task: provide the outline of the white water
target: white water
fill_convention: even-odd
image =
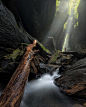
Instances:
[[[24,94],[23,99],[22,99],[20,107],[73,107],[73,103],[71,98],[70,100],[70,98],[66,96],[61,93],[60,92],[59,88],[56,86],[55,86],[53,82],[55,77],[60,77],[60,75],[58,75],[58,69],[53,73],[52,77],[50,74],[44,74],[40,79],[32,81],[28,83],[27,83]]]

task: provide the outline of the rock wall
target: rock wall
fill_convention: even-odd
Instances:
[[[45,45],[43,46],[47,46],[45,47],[48,48],[51,52],[54,51],[55,53],[55,49],[53,48],[56,48],[58,50],[62,50],[62,45],[64,42],[65,34],[64,25],[68,18],[68,13],[67,15],[68,7],[65,5],[69,2],[66,0],[61,0],[60,3],[59,8],[58,6],[59,10],[59,11],[56,12],[55,17],[51,26],[49,30],[45,36],[45,40],[44,40],[41,42]],[[51,38],[49,37],[53,37],[53,39]],[[54,38],[54,43],[53,41]]]
[[[85,0],[81,0],[80,4],[78,8],[78,15],[79,13],[78,20],[78,24],[79,24],[74,30],[74,26],[72,26],[71,34],[70,37],[70,41],[69,42],[70,46],[72,49],[73,51],[75,48],[75,51],[84,52],[86,52],[86,48],[85,50],[86,46],[86,41],[85,43],[86,39],[86,1]],[[74,20],[74,23],[76,23],[76,20]]]
[[[56,5],[56,0],[15,0],[15,4],[17,8],[19,13],[24,27],[26,31],[32,35],[34,37],[41,41],[42,40],[44,35],[46,34],[50,27],[55,15]]]
[[[8,48],[13,48],[13,49],[17,47],[18,44],[23,43],[28,43],[29,44],[30,43],[29,38],[30,35],[25,32],[26,31],[21,31],[18,27],[13,14],[8,10],[9,9],[5,7],[1,1],[1,0],[0,1],[0,57],[1,57],[6,54],[8,53],[9,49],[5,49]]]
[[[17,26],[17,24],[13,15],[2,3],[1,0],[0,1],[0,46],[10,47],[14,48],[18,45],[17,44],[25,42],[29,43],[29,41],[27,37],[28,36],[23,35],[19,30]]]

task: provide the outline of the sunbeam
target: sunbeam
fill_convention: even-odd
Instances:
[[[66,51],[71,50],[69,46],[69,40],[70,32],[72,27],[74,16],[78,21],[78,14],[77,9],[79,5],[80,1],[81,0],[76,0],[76,1],[74,0],[70,0],[69,4],[69,8],[68,13],[69,13],[69,17],[66,23],[66,30],[65,37],[62,49],[62,52],[66,50]],[[76,26],[75,24],[74,27]],[[78,23],[78,22],[77,21],[77,23]]]
[[[42,42],[45,47],[46,45],[46,49],[47,47],[51,52],[53,50],[54,52],[57,48],[58,47],[54,47],[58,45],[55,44],[59,41],[57,41],[60,35],[62,35],[63,31],[63,26],[66,21],[67,21],[68,17],[67,13],[68,9],[68,3],[66,1],[62,1],[60,2],[57,0],[56,5],[56,12],[55,17],[51,26],[49,30],[45,36],[45,38]],[[53,47],[55,49],[50,49]],[[58,4],[59,2],[59,6]],[[52,38],[53,38],[53,39],[50,39]],[[54,39],[54,43],[53,40]]]

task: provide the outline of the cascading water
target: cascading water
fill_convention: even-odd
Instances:
[[[54,72],[53,73],[52,77],[51,75],[47,73],[43,75],[40,79],[31,81],[32,82],[27,83],[26,88],[25,86],[25,91],[23,97],[23,99],[22,99],[20,107],[73,107],[73,103],[75,103],[70,98],[61,93],[60,92],[59,88],[55,85],[54,84],[53,82],[55,77],[57,77],[57,78],[61,76],[58,74],[59,69],[58,71],[58,69]]]

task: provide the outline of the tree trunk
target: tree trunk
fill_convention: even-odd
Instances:
[[[27,80],[28,74],[29,76],[30,68],[30,63],[33,57],[33,56],[37,51],[38,50],[32,51],[33,47],[37,46],[36,45],[36,41],[34,41],[33,44],[28,45],[27,50],[22,59],[18,67],[13,75],[10,80],[8,84],[4,90],[0,97],[0,107],[19,107],[23,94],[25,85]]]

